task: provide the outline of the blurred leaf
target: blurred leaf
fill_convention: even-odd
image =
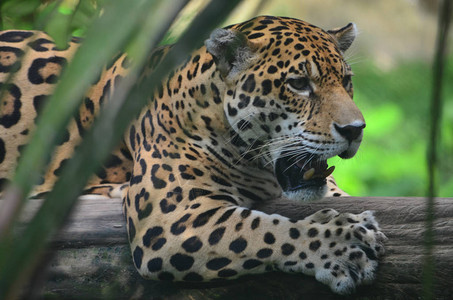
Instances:
[[[6,1],[2,6],[2,12],[6,15],[12,18],[21,18],[28,15],[33,14],[41,4],[39,0],[9,0],[11,1]]]
[[[49,4],[40,12],[35,23],[37,28],[43,28],[54,40],[58,48],[64,48],[67,44],[74,32],[77,31],[79,36],[86,31],[87,28],[91,25],[94,18],[98,16],[99,11],[95,7],[95,3],[89,0],[72,1],[71,3],[58,1]]]
[[[72,17],[71,27],[70,29],[73,35],[81,36],[91,24],[94,18],[99,16],[100,8],[99,6],[101,1],[97,1],[94,3],[90,0],[80,0],[79,4],[78,4]],[[97,6],[93,5],[97,3]]]
[[[52,21],[52,17],[57,13],[59,2],[52,2],[42,8],[40,12],[37,16],[35,21],[34,22],[34,29],[39,30],[43,30],[48,22]]]
[[[7,0],[1,4],[1,14],[3,23],[2,26],[2,30],[17,28],[31,29],[33,25],[33,21],[34,15],[36,11],[41,4],[39,0]]]
[[[42,12],[40,15],[40,19],[44,22],[43,30],[52,37],[58,49],[64,49],[70,39],[71,33],[69,29],[72,18],[72,13],[66,14],[61,13],[60,8],[57,3],[53,3],[47,7],[46,10],[49,10],[49,13],[44,15]]]

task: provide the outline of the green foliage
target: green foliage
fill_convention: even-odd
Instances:
[[[45,31],[53,37],[58,46],[63,46],[71,36],[80,36],[84,35],[87,29],[92,23],[93,20],[100,15],[100,10],[104,2],[103,0],[74,0],[54,1],[32,0],[7,0],[0,6],[1,26],[1,30],[12,29],[28,29],[41,30]]]
[[[430,102],[432,81],[431,64],[423,62],[415,61],[400,65],[388,71],[381,70],[371,62],[366,62],[354,65],[355,100],[364,113],[367,124],[362,145],[356,157],[349,161],[345,161],[335,158],[329,162],[337,166],[334,174],[340,187],[344,188],[350,194],[356,196],[426,196],[427,169],[426,156],[429,127]],[[441,162],[439,166],[440,192],[439,196],[448,197],[453,196],[453,116],[453,86],[447,83],[453,82],[453,58],[452,56],[446,69],[444,97],[445,101],[442,124],[442,143],[440,147],[440,158]]]
[[[36,20],[39,13],[38,9],[42,3],[37,0],[7,0],[1,4],[1,6],[2,30],[16,28],[31,29],[35,28],[33,26],[34,20]]]

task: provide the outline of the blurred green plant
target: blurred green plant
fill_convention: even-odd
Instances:
[[[37,128],[19,163],[12,185],[5,193],[5,204],[1,207],[12,212],[0,224],[0,298],[14,297],[38,263],[48,240],[64,222],[89,177],[101,164],[118,141],[129,122],[146,105],[155,86],[196,47],[201,45],[211,31],[217,26],[240,1],[212,1],[194,20],[184,34],[152,74],[140,84],[134,85],[147,55],[160,41],[187,1],[144,0],[131,2],[111,0],[105,2],[101,17],[94,20],[93,25],[87,30],[86,39],[63,74],[59,83],[39,119]],[[130,49],[136,56],[132,59],[135,63],[130,75],[121,84],[75,153],[62,172],[60,179],[46,198],[43,205],[20,235],[12,233],[15,218],[26,200],[25,197],[35,183],[60,135],[57,128],[65,128],[80,102],[91,81],[96,77],[113,54],[124,49]],[[115,32],[115,34],[104,34],[107,32]]]
[[[1,5],[0,15],[1,19],[1,30],[14,29],[43,30],[50,34],[55,40],[58,45],[63,45],[70,36],[83,36],[93,20],[99,16],[105,0],[60,0],[56,1],[42,0],[5,0]]]

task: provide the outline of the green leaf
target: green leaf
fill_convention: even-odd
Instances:
[[[9,16],[12,18],[19,18],[32,14],[37,10],[40,5],[41,4],[39,0],[11,0],[13,1],[8,1],[2,5],[2,10],[4,14],[5,15]]]
[[[11,0],[4,2],[1,6],[1,18],[3,22],[2,27],[3,30],[9,29],[20,28],[26,29],[27,28],[32,28],[33,22],[33,18],[38,8],[41,4],[39,0]]]

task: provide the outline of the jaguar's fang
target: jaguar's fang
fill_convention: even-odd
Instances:
[[[303,180],[308,180],[312,178],[315,173],[315,169],[313,168],[311,168],[303,174]]]

